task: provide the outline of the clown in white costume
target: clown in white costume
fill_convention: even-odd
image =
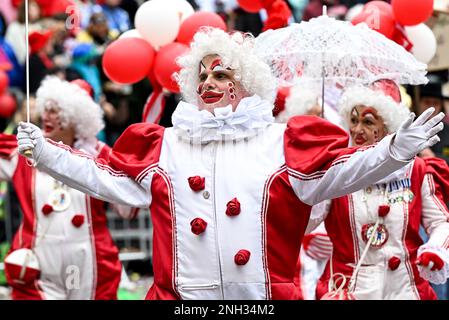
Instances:
[[[428,281],[442,284],[449,275],[449,213],[445,203],[449,194],[449,168],[443,160],[434,158],[416,158],[407,165],[375,183],[349,195],[326,201],[315,207],[322,210],[312,211],[309,230],[324,220],[327,232],[333,244],[332,257],[317,286],[317,297],[327,299],[347,298],[385,300],[398,299],[437,299]],[[388,134],[401,130],[401,122],[409,116],[409,109],[400,102],[400,90],[393,82],[388,80],[379,80],[369,87],[354,87],[347,90],[340,101],[340,111],[349,129],[354,146],[365,147],[377,143],[381,144]],[[424,245],[419,235],[419,225],[423,225],[430,238]]]
[[[13,299],[116,299],[121,273],[121,266],[118,256],[118,251],[114,244],[107,228],[104,202],[93,198],[68,186],[63,182],[30,165],[28,160],[17,153],[16,136],[1,134],[0,139],[0,179],[12,181],[19,199],[23,214],[23,221],[12,243],[11,252],[5,259],[5,269],[8,282],[13,287],[12,295]],[[103,127],[102,112],[100,108],[83,88],[87,83],[77,80],[73,84],[54,77],[46,78],[37,92],[36,107],[42,119],[42,126],[45,136],[82,150],[77,152],[101,159],[108,159],[110,148],[97,140],[95,136]]]
[[[229,35],[221,30],[209,29],[196,34],[189,53],[178,61],[182,68],[178,79],[186,102],[180,102],[173,115],[173,128],[164,128],[154,124],[143,123],[130,126],[117,141],[108,161],[96,161],[91,157],[73,152],[62,144],[44,139],[39,128],[31,124],[21,123],[18,138],[21,152],[33,148],[33,161],[36,166],[76,188],[102,199],[150,209],[154,231],[153,263],[154,283],[147,295],[147,299],[297,299],[299,291],[293,280],[302,238],[309,219],[311,205],[358,190],[407,165],[420,150],[439,140],[435,135],[440,129],[441,114],[429,120],[430,114],[426,113],[415,121],[410,117],[398,133],[385,139],[375,147],[360,150],[347,148],[348,136],[342,129],[316,117],[294,117],[287,124],[274,124],[272,109],[276,85],[268,66],[253,53],[254,37],[238,33]]]

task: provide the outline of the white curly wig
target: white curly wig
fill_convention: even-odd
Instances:
[[[290,94],[285,101],[285,108],[277,117],[276,122],[286,122],[290,117],[298,115],[305,115],[318,103],[321,96],[321,91],[319,87],[309,86],[304,86],[300,83],[301,84],[296,84],[290,89]]]
[[[87,92],[76,84],[71,83],[62,80],[55,76],[48,76],[43,81],[36,94],[36,110],[40,116],[47,106],[56,105],[60,110],[61,123],[63,127],[74,125],[75,129],[75,136],[77,140],[89,140],[93,138],[104,128],[103,115],[103,111],[99,105],[93,100]]]
[[[215,54],[220,56],[224,65],[235,71],[235,79],[242,83],[243,87],[252,95],[256,94],[262,98],[272,103],[274,102],[276,90],[276,81],[269,66],[260,59],[253,51],[254,43],[254,37],[250,34],[237,33],[229,34],[220,29],[207,27],[201,29],[201,31],[196,33],[191,44],[189,53],[179,58],[177,62],[181,69],[177,76],[177,80],[184,98],[188,103],[197,104],[197,98],[196,92],[199,82],[198,74],[200,62],[205,56]]]
[[[362,105],[372,107],[377,110],[379,115],[383,118],[385,126],[389,133],[392,133],[397,131],[402,123],[407,117],[409,115],[410,111],[404,104],[395,102],[391,97],[386,95],[381,92],[377,91],[361,86],[356,86],[348,89],[344,92],[339,102],[338,107],[340,114],[349,125],[350,122],[351,112],[355,106]]]

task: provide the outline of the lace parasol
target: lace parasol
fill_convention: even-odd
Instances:
[[[342,21],[324,15],[306,22],[296,23],[284,28],[275,30],[269,30],[259,35],[256,39],[255,49],[257,54],[269,64],[281,85],[292,85],[297,79],[323,82],[345,86],[359,83],[366,84],[382,78],[390,79],[401,84],[427,84],[426,72],[427,65],[419,62],[401,46],[390,40],[381,34],[371,29],[364,23],[354,26],[350,22]]]

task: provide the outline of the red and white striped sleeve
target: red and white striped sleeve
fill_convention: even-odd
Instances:
[[[444,160],[435,158],[427,158],[424,160],[418,159],[421,163],[425,163],[426,168],[421,188],[422,214],[422,224],[429,237],[428,241],[418,249],[418,256],[425,252],[431,252],[438,255],[444,261],[444,265],[442,269],[438,271],[433,271],[423,268],[419,268],[421,276],[433,283],[444,283],[449,276],[449,211],[445,203],[448,201],[449,193],[449,168],[447,164]]]
[[[17,167],[18,159],[17,144],[17,140],[15,135],[4,134],[0,134],[0,181],[10,181],[12,178]]]
[[[88,154],[71,148],[63,144],[47,140],[39,157],[36,161],[36,165],[39,169],[48,173],[55,178],[65,183],[69,186],[96,198],[109,202],[141,208],[147,208],[151,202],[151,188],[153,169],[157,167],[162,143],[164,128],[153,124],[138,123],[129,127],[117,141],[109,155],[109,159],[101,158],[95,158]]]
[[[409,163],[395,159],[390,155],[389,148],[392,136],[388,136],[376,145],[360,148],[348,148],[349,137],[343,129],[327,121],[315,116],[295,116],[288,121],[284,137],[284,149],[289,178],[295,193],[306,204],[313,205],[327,199],[333,199],[359,190],[379,180]]]
[[[110,205],[113,211],[119,215],[121,217],[125,219],[134,219],[138,214],[140,212],[140,208],[136,208],[128,205],[124,205],[115,203],[111,203]],[[112,148],[105,144],[105,143],[99,141],[97,142],[97,146],[96,148],[98,153],[97,156],[97,160],[102,159],[104,160],[102,161],[109,161],[110,156],[112,152]]]

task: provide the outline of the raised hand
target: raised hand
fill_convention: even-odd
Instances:
[[[415,114],[411,113],[409,117],[402,124],[390,146],[391,155],[398,160],[407,161],[411,160],[415,155],[439,142],[440,140],[436,133],[441,131],[444,126],[441,122],[444,117],[444,113],[440,113],[431,118],[431,116],[435,110],[434,108],[430,108],[424,111],[414,122]]]
[[[20,122],[19,124],[17,137],[18,143],[18,150],[20,154],[28,156],[28,155],[24,153],[28,150],[32,150],[31,158],[37,159],[45,143],[45,139],[39,127],[31,123],[24,122]]]

